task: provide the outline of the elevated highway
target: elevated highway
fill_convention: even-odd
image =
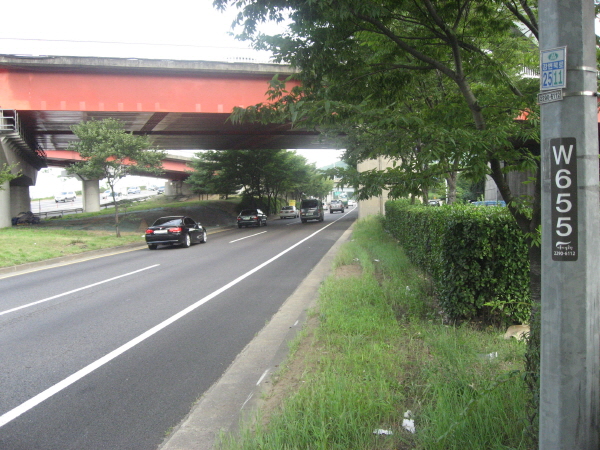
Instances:
[[[0,191],[0,227],[10,225],[10,217],[29,204],[28,186],[35,184],[37,170],[48,165],[61,165],[59,157],[75,139],[70,126],[86,120],[113,117],[123,122],[125,129],[135,134],[147,135],[155,146],[164,149],[191,149],[334,148],[332,143],[324,142],[315,130],[292,129],[290,124],[251,124],[235,125],[227,120],[234,107],[244,107],[268,101],[265,94],[274,75],[284,79],[295,73],[290,66],[275,64],[231,63],[220,62],[68,57],[26,57],[0,54],[0,163],[18,164],[22,175]],[[90,202],[83,205],[88,211],[97,209],[98,180],[87,180],[84,184],[84,195]],[[299,82],[289,81],[290,88]]]

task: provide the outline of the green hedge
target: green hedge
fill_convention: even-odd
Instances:
[[[528,251],[525,239],[506,208],[498,207],[477,207],[470,205],[462,205],[435,207],[409,205],[405,200],[386,202],[386,228],[399,242],[413,262],[431,276],[438,299],[445,314],[453,320],[480,318],[489,321],[501,320],[507,322],[523,323],[529,319],[530,304]]]

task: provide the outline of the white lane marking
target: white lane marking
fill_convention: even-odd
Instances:
[[[246,400],[245,401],[240,408],[240,411],[242,411],[245,406],[250,400],[253,397],[254,393],[250,393]]]
[[[58,298],[93,287],[128,276],[150,269],[158,266],[161,264],[156,264],[138,270],[114,277],[79,288],[59,294],[40,300],[27,304],[7,310],[0,312],[0,316],[19,310],[26,308]]]
[[[258,236],[258,235],[266,233],[268,231],[264,231],[262,232],[256,233],[252,235],[251,235],[241,238],[228,242],[230,243],[234,243],[251,237]]]
[[[261,383],[268,373],[270,369],[267,369],[262,375],[259,379],[256,384],[257,386]]]
[[[323,227],[261,264],[179,312],[133,339],[109,353],[103,357],[93,362],[61,381],[0,416],[0,428],[36,406],[119,356],[183,317],[258,271],[273,262],[338,221],[336,220]]]

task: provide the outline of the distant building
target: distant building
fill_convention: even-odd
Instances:
[[[325,200],[328,204],[332,199],[344,198],[348,199],[353,198],[354,194],[354,188],[350,187],[342,187],[338,184],[341,179],[334,178],[334,187]],[[324,171],[335,168],[346,168],[349,166],[342,161],[337,161],[332,164],[325,166],[317,168]]]

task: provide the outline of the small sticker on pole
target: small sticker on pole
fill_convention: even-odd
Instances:
[[[562,89],[556,89],[558,90],[553,90],[539,93],[538,96],[538,104],[550,103],[551,102],[559,101],[563,100],[563,93]]]

